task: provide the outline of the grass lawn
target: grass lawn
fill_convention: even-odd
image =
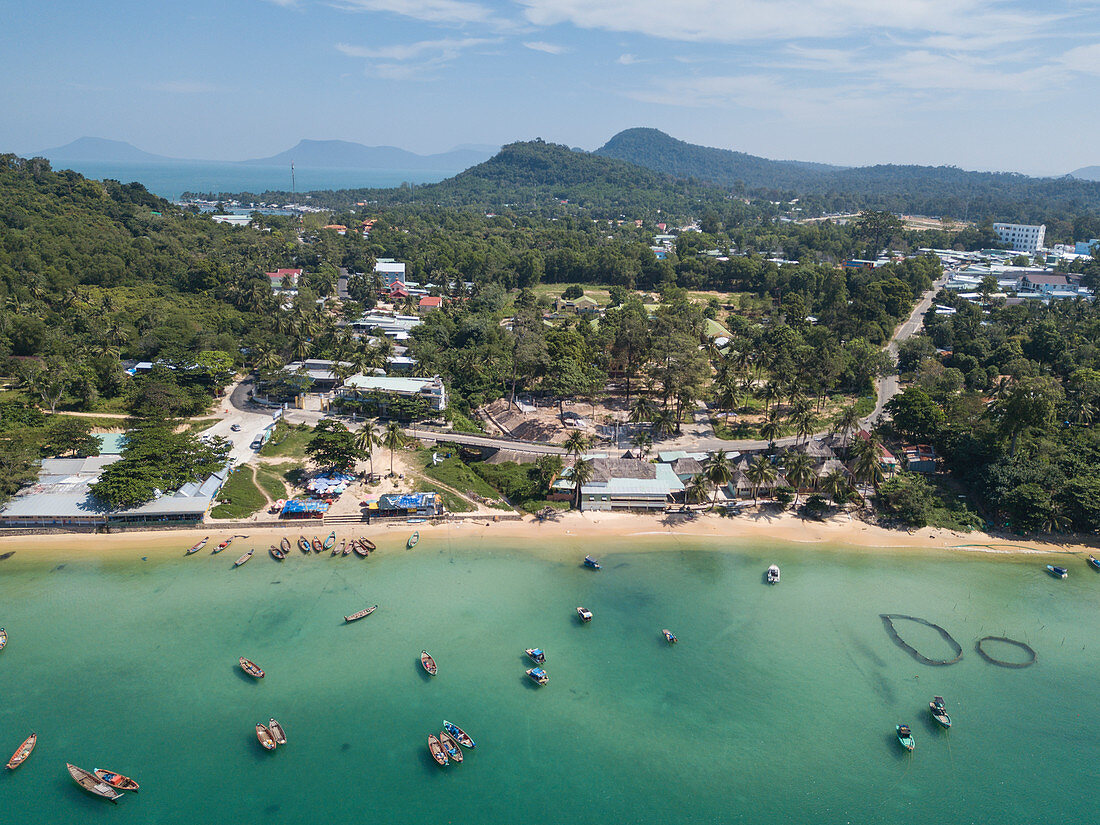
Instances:
[[[259,455],[267,457],[281,457],[306,458],[305,448],[312,436],[312,429],[307,425],[299,425],[293,426],[279,421],[271,438],[260,450]]]
[[[472,470],[455,455],[432,467],[432,451],[424,450],[419,453],[424,467],[424,474],[430,478],[452,487],[466,494],[475,494],[490,499],[497,499],[501,497],[500,493]]]
[[[257,464],[256,469],[256,476],[258,484],[268,495],[272,500],[285,499],[287,495],[287,488],[284,482],[285,472],[282,468],[288,466],[294,470],[299,469],[297,465],[281,465]]]
[[[446,509],[451,512],[471,512],[477,509],[473,504],[458,496],[448,490],[433,484],[418,481],[416,490],[419,491],[435,492],[441,495]]]
[[[266,503],[265,497],[252,480],[252,468],[243,464],[230,475],[217,497],[218,503],[210,512],[212,518],[221,519],[237,519],[249,516],[263,508]]]

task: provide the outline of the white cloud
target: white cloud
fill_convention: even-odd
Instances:
[[[478,3],[461,0],[335,0],[334,4],[339,8],[354,11],[385,12],[434,23],[464,24],[469,23],[489,23],[493,17],[490,9]]]
[[[1076,47],[1065,52],[1061,57],[1060,62],[1069,69],[1080,73],[1100,75],[1100,42],[1089,45]]]
[[[399,61],[408,61],[426,54],[434,58],[451,60],[457,57],[462,51],[479,46],[499,42],[493,39],[477,38],[427,40],[408,44],[396,44],[373,47],[361,47],[342,43],[336,44],[337,50],[350,57]]]
[[[615,62],[621,65],[632,65],[641,62],[634,54],[624,53]]]
[[[539,51],[554,55],[559,55],[569,51],[568,47],[542,41],[530,41],[522,43],[525,47],[532,50]]]
[[[178,94],[199,94],[220,91],[219,87],[202,81],[184,80],[171,80],[146,85],[147,90]]]

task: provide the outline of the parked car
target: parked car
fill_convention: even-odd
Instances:
[[[242,428],[240,424],[236,424],[231,425],[231,431],[235,432],[239,432]]]

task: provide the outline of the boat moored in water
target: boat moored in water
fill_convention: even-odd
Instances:
[[[447,753],[450,760],[460,764],[463,760],[463,754],[458,742],[444,730],[440,732],[438,738],[441,744]]]
[[[780,569],[777,565],[773,564],[768,567],[766,574],[766,579],[769,584],[780,583]]]
[[[285,745],[287,741],[286,735],[284,730],[275,718],[270,718],[268,728],[277,745]]]
[[[1064,567],[1046,564],[1046,569],[1054,578],[1064,579],[1068,578],[1068,569]]]
[[[103,782],[113,788],[124,791],[136,792],[140,789],[137,782],[130,778],[106,769],[95,768],[93,772],[96,777]]]
[[[319,554],[324,550],[322,542],[319,537],[315,536],[314,537],[311,544],[313,552]]]
[[[461,728],[454,724],[444,719],[443,724],[444,729],[463,747],[468,749],[472,749],[476,747],[474,740]]]
[[[341,539],[338,547],[334,546],[330,555],[334,556],[342,555],[346,554],[347,539]]]
[[[407,549],[410,549],[416,546],[420,539],[419,531],[414,531],[414,533],[408,538],[407,543]]]
[[[251,549],[241,556],[234,562],[233,567],[237,567],[242,565],[251,559],[255,551],[253,547],[253,549]]]
[[[189,555],[197,552],[203,548],[208,542],[210,537],[207,536],[186,551],[185,555]]]
[[[261,723],[256,723],[256,735],[259,742],[264,749],[269,750],[275,750],[277,743],[270,729]]]
[[[308,554],[311,552],[310,545],[309,541],[303,536],[300,536],[297,543],[299,548],[303,553]]]
[[[534,662],[540,665],[545,663],[546,659],[545,652],[538,648],[533,648],[531,649],[525,649],[526,655]]]
[[[663,629],[662,633],[667,643],[672,644],[678,641],[677,637],[668,629]]]
[[[586,555],[583,562],[583,566],[596,570],[601,570],[601,565],[598,560],[589,555]]]
[[[442,745],[435,735],[429,735],[427,739],[428,748],[433,758],[439,766],[444,766],[448,765],[449,759]]]
[[[236,536],[231,536],[219,544],[212,552],[212,554],[217,554],[225,549],[235,540]]]
[[[1100,570],[1100,560],[1093,556],[1089,555],[1087,560],[1090,565],[1095,569]]]
[[[911,752],[915,749],[915,742],[909,725],[900,724],[896,726],[897,737],[900,744],[907,750]]]
[[[336,541],[336,536],[335,531],[332,531],[324,540],[322,544],[322,550],[330,550],[335,545]]]
[[[8,761],[6,767],[8,770],[13,770],[21,765],[29,756],[34,749],[37,741],[37,733],[32,733],[19,747]]]
[[[375,543],[365,537],[360,537],[359,542],[360,546],[368,553],[375,551],[377,548]]]
[[[286,558],[286,553],[282,548],[275,545],[271,545],[269,549],[271,556],[277,560],[281,561]]]
[[[939,696],[935,696],[929,704],[930,713],[939,725],[946,729],[951,727],[951,718],[947,712],[943,697]]]
[[[76,766],[66,763],[67,768],[74,781],[85,790],[91,793],[114,802],[120,797],[121,793],[103,782],[92,773]]]
[[[246,658],[240,656],[239,661],[240,666],[245,673],[255,678],[264,678],[265,674],[263,670],[253,662]]]
[[[2,650],[6,645],[8,641],[8,636],[6,630],[0,626],[0,650]]]
[[[362,557],[368,557],[369,551],[361,542],[352,542],[352,550],[358,555]]]
[[[370,615],[379,607],[376,603],[375,605],[359,611],[350,615],[344,615],[345,622],[352,622]]]
[[[280,548],[283,552],[285,558],[285,554],[289,554],[292,548],[290,540],[285,536],[280,539]]]
[[[539,686],[545,686],[548,682],[548,675],[546,671],[540,667],[536,667],[526,671],[526,675]]]
[[[435,676],[437,673],[437,665],[433,657],[425,650],[422,649],[420,659],[423,669],[430,675]]]
[[[581,606],[579,606],[575,609],[580,620],[584,623],[588,623],[592,620],[593,616],[592,612]]]

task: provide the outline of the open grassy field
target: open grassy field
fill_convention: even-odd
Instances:
[[[284,422],[279,421],[271,438],[259,451],[259,455],[266,457],[279,457],[306,458],[305,448],[312,436],[312,429],[307,425],[289,425]]]
[[[243,465],[231,473],[217,496],[218,503],[210,512],[211,517],[217,519],[240,519],[251,515],[264,507],[267,499],[253,481],[251,466]]]

